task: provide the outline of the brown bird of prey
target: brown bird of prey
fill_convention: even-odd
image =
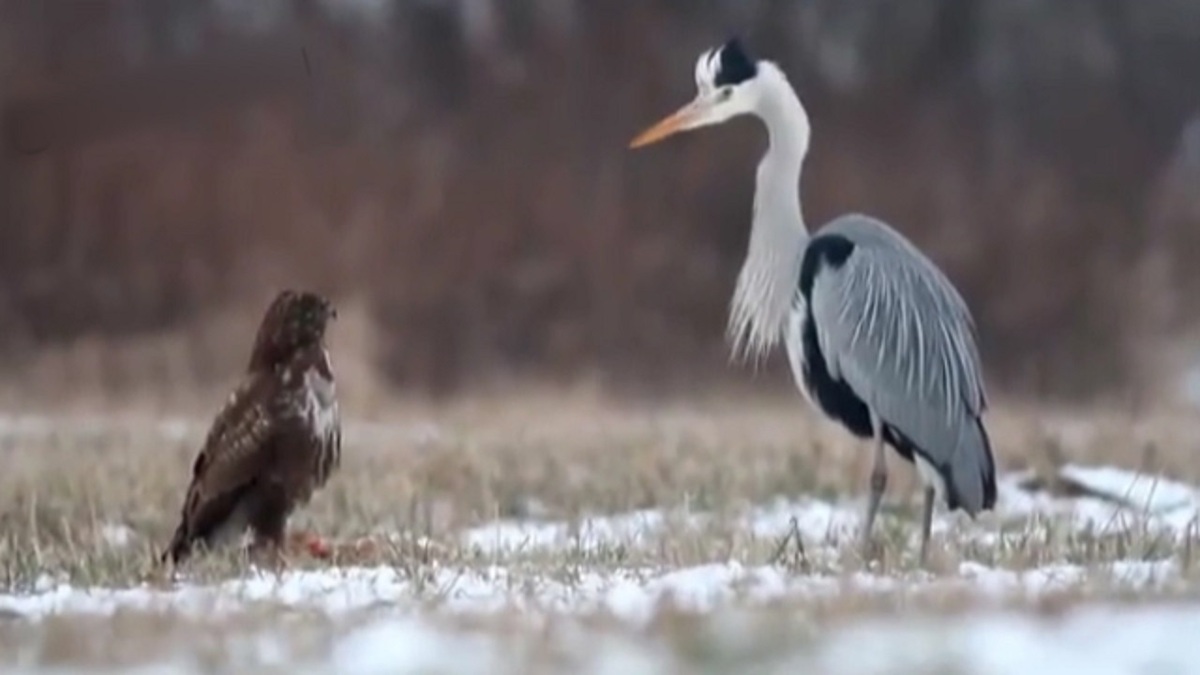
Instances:
[[[282,561],[287,519],[296,507],[306,504],[341,462],[341,424],[330,357],[325,344],[326,328],[337,312],[329,301],[315,293],[286,290],[278,295],[267,310],[259,328],[245,376],[214,421],[194,465],[179,524],[162,558],[177,564],[186,559],[198,541],[211,548],[241,537],[248,527],[253,531],[252,553],[268,553]]]

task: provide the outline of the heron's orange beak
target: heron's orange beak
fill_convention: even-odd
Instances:
[[[630,142],[629,149],[636,149],[660,141],[679,132],[693,128],[700,120],[702,111],[696,102],[692,102],[645,130]]]

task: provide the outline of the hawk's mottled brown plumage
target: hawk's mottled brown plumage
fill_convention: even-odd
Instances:
[[[317,294],[283,290],[268,308],[258,331],[246,375],[218,415],[193,466],[192,479],[182,507],[181,520],[163,558],[179,564],[199,541],[210,547],[243,533],[248,526],[254,533],[256,546],[283,547],[286,521],[294,508],[307,502],[315,490],[323,486],[340,462],[341,428],[330,360],[324,341],[327,323],[337,315],[330,302]]]

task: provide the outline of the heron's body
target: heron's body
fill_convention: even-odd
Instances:
[[[961,508],[972,514],[993,506],[996,494],[990,444],[981,417],[985,404],[976,355],[968,338],[971,324],[964,304],[946,283],[934,265],[886,224],[862,215],[842,216],[819,230],[804,248],[795,298],[783,340],[797,385],[816,408],[860,438],[873,437],[872,410],[879,416],[883,441],[919,470],[923,479],[951,509]],[[837,330],[838,319],[820,320],[821,304],[814,305],[814,291],[827,287],[816,283],[841,277],[885,278],[886,265],[878,260],[891,253],[891,246],[911,249],[908,255],[890,259],[910,263],[900,274],[906,276],[910,285],[888,284],[895,297],[889,297],[886,290],[875,296],[863,296],[860,307],[848,298],[839,310],[847,318],[851,341],[835,345],[829,334]],[[840,345],[855,345],[854,333],[866,344],[872,335],[896,345],[892,361],[882,361],[888,350],[872,345],[848,354]],[[898,306],[903,314],[899,320],[882,322],[890,306]],[[854,373],[877,368],[881,371],[867,378]],[[863,236],[854,234],[868,227],[877,231]],[[936,364],[947,364],[951,372],[940,372]]]
[[[863,541],[869,536],[887,480],[884,444],[915,465],[926,487],[921,552],[924,561],[934,497],[973,515],[994,505],[996,494],[994,462],[983,420],[986,398],[972,320],[965,302],[938,268],[900,233],[877,219],[857,214],[840,216],[810,236],[804,224],[797,189],[810,134],[808,116],[782,71],[768,61],[751,62],[736,40],[702,55],[696,65],[697,100],[635,139],[635,147],[680,131],[721,122],[740,114],[755,114],[767,127],[769,147],[758,167],[753,220],[748,250],[732,301],[728,333],[735,353],[761,356],[783,340],[797,385],[817,409],[859,437],[874,439],[875,454]]]

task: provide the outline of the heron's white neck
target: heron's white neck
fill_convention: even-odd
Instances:
[[[747,256],[740,272],[732,301],[727,333],[734,356],[762,357],[783,335],[796,290],[802,254],[808,239],[799,201],[799,183],[802,164],[808,148],[810,129],[807,115],[795,92],[780,69],[768,62],[760,62],[758,79],[761,89],[756,112],[768,129],[769,147],[758,167],[752,226]]]

